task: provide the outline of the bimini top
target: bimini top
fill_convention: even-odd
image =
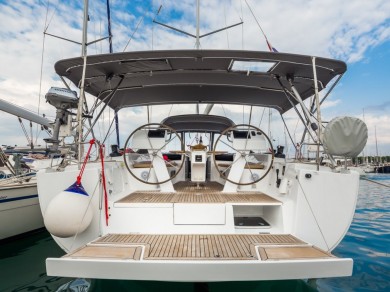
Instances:
[[[105,101],[112,109],[119,109],[124,107],[146,105],[188,103],[204,103],[237,104],[272,107],[283,113],[292,107],[277,78],[288,91],[292,90],[287,78],[292,78],[295,86],[303,100],[314,94],[312,58],[308,56],[281,53],[248,51],[224,50],[173,50],[169,51],[150,51],[118,53],[88,56],[87,61],[85,90],[89,93]],[[318,85],[319,90],[323,89],[334,77],[346,71],[346,64],[341,61],[317,57],[316,62]],[[79,87],[82,78],[83,64],[82,57],[58,61],[55,65],[56,74],[66,77]],[[115,95],[111,93],[117,88]]]
[[[235,123],[230,119],[226,117],[213,115],[195,114],[189,114],[183,115],[171,116],[163,120],[161,123],[165,125],[169,126],[173,128],[179,132],[215,132],[220,133],[226,129],[235,125]]]

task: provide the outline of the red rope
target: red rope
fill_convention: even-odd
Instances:
[[[104,193],[104,200],[105,210],[106,226],[108,226],[108,220],[109,216],[108,211],[108,198],[106,186],[106,182],[104,168],[104,145],[100,145],[99,151],[100,151],[101,162],[102,166],[102,182]]]
[[[77,177],[77,185],[80,185],[81,183],[82,176],[85,169],[86,164],[89,158],[92,147],[95,143],[95,139],[91,139],[89,143],[90,143],[90,145],[85,158],[80,171],[79,175]]]

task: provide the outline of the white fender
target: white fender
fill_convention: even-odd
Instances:
[[[74,184],[64,191],[61,192],[51,200],[44,214],[44,223],[48,231],[53,235],[62,238],[70,237],[85,231],[92,221],[93,213],[90,203],[90,197],[81,184],[74,183]]]

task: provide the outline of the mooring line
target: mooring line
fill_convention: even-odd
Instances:
[[[390,188],[390,185],[385,184],[369,179],[365,177],[359,177],[363,180],[364,180],[380,185],[385,187]]]

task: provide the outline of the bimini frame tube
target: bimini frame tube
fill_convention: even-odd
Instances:
[[[327,92],[322,98],[319,104],[321,106],[322,104],[333,90],[343,76],[345,74],[340,74]],[[310,111],[312,114],[316,113],[317,109],[314,105],[317,102],[313,101],[311,106]],[[306,134],[308,130],[305,128],[303,132],[301,140],[301,144],[302,144],[305,138]]]
[[[84,11],[83,26],[82,43],[82,47],[83,69],[81,83],[80,91],[80,95],[77,114],[78,138],[78,162],[80,168],[81,166],[82,159],[83,153],[83,130],[82,115],[85,96],[85,78],[86,72],[87,50],[87,35],[88,13],[88,0],[84,0]]]
[[[295,98],[292,93],[287,90],[280,80],[280,77],[277,76],[276,78],[287,99],[291,105],[294,109],[297,114],[299,118],[302,122],[305,128],[305,129],[309,134],[314,141],[314,138],[307,124],[307,121],[303,118],[301,114],[295,105],[292,101],[289,96],[291,96],[294,98]]]
[[[311,115],[306,107],[303,102],[302,98],[301,98],[299,93],[295,87],[293,83],[291,78],[288,78],[291,88],[294,94],[294,97],[299,104],[300,104],[303,111],[305,115],[307,120],[310,124],[313,131],[316,131],[318,127],[318,125],[312,121],[311,116]]]
[[[317,171],[319,170],[320,158],[320,148],[321,142],[322,124],[321,117],[320,104],[318,90],[317,75],[315,62],[316,58],[312,57],[313,72],[315,99],[317,111],[318,130],[317,149],[316,159],[317,161]]]

